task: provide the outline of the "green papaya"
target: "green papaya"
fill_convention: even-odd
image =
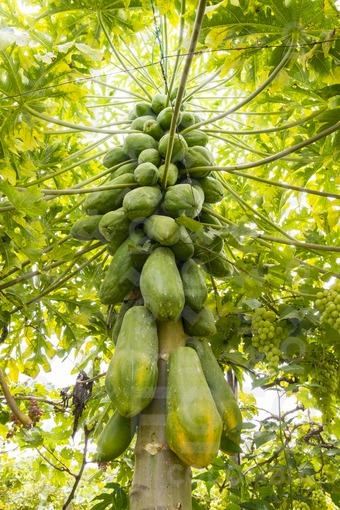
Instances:
[[[120,303],[133,289],[139,283],[140,270],[147,256],[141,249],[145,241],[145,234],[141,231],[135,231],[126,239],[116,251],[110,264],[106,271],[105,276],[99,291],[99,296],[102,303],[115,305]]]
[[[199,219],[201,223],[206,223],[208,224],[221,226],[222,225],[218,218],[217,218],[207,211],[211,208],[212,211],[213,211],[212,207],[209,205],[211,204],[204,203],[202,209],[202,210],[199,215]]]
[[[185,227],[181,225],[180,228],[180,235],[179,239],[176,244],[169,246],[173,252],[177,261],[185,261],[189,259],[193,256],[194,252],[194,245],[189,233]]]
[[[173,218],[165,216],[159,215],[154,214],[145,220],[144,225],[144,230],[147,235],[151,239],[164,246],[170,246],[178,242],[180,235],[180,227]]]
[[[118,176],[129,174],[133,175],[134,171],[137,166],[137,162],[136,161],[132,161],[134,162],[126,163],[122,165],[111,173],[111,176],[112,174],[114,178],[120,177]]]
[[[140,288],[145,304],[157,320],[164,321],[172,321],[177,319],[180,315],[183,309],[185,301],[183,287],[180,275],[175,260],[173,252],[169,248],[161,247],[157,247],[151,254],[146,261],[141,272],[140,284]]]
[[[167,106],[168,102],[168,96],[165,94],[157,93],[152,99],[151,104],[153,111],[157,114],[158,114]]]
[[[167,186],[173,186],[176,182],[178,178],[178,168],[174,163],[170,163],[169,166],[167,174]],[[158,167],[158,182],[161,184],[163,180],[164,174],[165,166],[164,164]]]
[[[202,178],[207,176],[211,173],[209,169],[204,170],[200,170],[193,172],[191,170],[192,168],[201,167],[208,167],[214,165],[214,158],[212,154],[206,147],[198,146],[192,146],[194,147],[189,147],[184,161],[185,166],[189,173],[193,173],[196,178]]]
[[[222,431],[220,449],[225,453],[232,455],[239,451],[239,447],[241,439],[242,415],[233,392],[224,375],[218,363],[208,342],[201,341],[196,339],[191,338],[187,341],[187,345],[193,348],[196,352],[200,360],[205,377],[215,402],[218,411],[222,419]]]
[[[184,138],[180,134],[175,134],[173,148],[171,158],[171,163],[175,163],[182,160],[185,157],[188,150],[188,146]],[[165,158],[168,148],[170,140],[170,133],[166,133],[159,141],[158,150],[162,157]]]
[[[155,116],[147,115],[143,116],[141,116],[136,118],[131,124],[130,129],[133,130],[137,130],[143,132],[144,125],[147,121],[152,120],[150,121],[155,121]]]
[[[147,163],[142,163],[137,166],[134,172],[134,176],[137,183],[141,186],[152,186],[156,184],[158,180],[158,168],[152,163],[145,162]]]
[[[103,164],[106,168],[110,168],[121,163],[130,159],[128,155],[124,152],[123,147],[114,147],[108,151],[105,156],[103,160]]]
[[[172,217],[176,218],[183,214],[190,217],[195,217],[200,213],[203,203],[199,192],[192,186],[189,184],[186,183],[182,184],[177,184],[168,188],[166,191],[163,204],[165,211]]]
[[[162,160],[162,158],[157,149],[145,149],[139,154],[138,159],[138,164],[147,163],[145,162],[151,163],[158,167]]]
[[[157,150],[158,146],[158,142],[151,136],[144,133],[131,133],[126,136],[124,140],[123,147],[124,151],[128,154],[130,158],[137,160],[139,155],[143,150],[152,148]]]
[[[188,111],[184,111],[186,112],[182,112],[181,122],[179,124],[179,130],[180,132],[188,127],[189,127],[195,124],[196,122],[195,115],[192,113]]]
[[[107,183],[103,184],[103,186],[113,185],[118,186],[123,186],[116,189],[88,193],[83,205],[84,209],[88,215],[97,215],[104,214],[110,211],[118,209],[122,204],[124,196],[136,185],[134,177],[132,174],[125,174],[117,177]]]
[[[138,118],[139,117],[147,115],[154,115],[154,111],[153,111],[151,103],[147,102],[137,102],[135,105],[134,110]]]
[[[187,132],[183,134],[183,136],[187,143],[188,147],[199,146],[206,146],[208,142],[208,135],[203,131],[199,129],[194,129],[192,130]]]
[[[163,137],[164,133],[163,129],[161,127],[155,119],[151,119],[153,120],[147,120],[143,125],[143,132],[151,136],[156,140],[158,141]]]
[[[223,248],[223,240],[217,231],[210,228],[203,228],[192,234],[195,250],[194,253],[195,258],[202,262],[207,262],[212,259],[216,258],[216,255],[220,254]]]
[[[202,189],[204,193],[205,197],[205,202],[210,203],[215,203],[219,202],[223,199],[224,195],[224,188],[221,182],[213,177],[209,176],[203,178],[199,180],[198,184]]]
[[[149,404],[153,397],[156,389],[158,373],[158,338],[156,320],[145,306],[134,306],[125,313],[122,323],[114,353],[108,368],[105,380],[105,386],[109,396],[117,410],[122,416],[131,417],[136,415]]]
[[[211,276],[219,278],[225,278],[231,275],[232,271],[231,270],[231,266],[227,260],[220,254],[201,265],[202,269]]]
[[[185,298],[185,305],[195,311],[199,311],[203,306],[207,298],[208,293],[207,288],[204,277],[200,268],[192,258],[191,258],[182,265],[180,269],[180,273],[182,281]]]
[[[133,220],[147,217],[154,213],[159,206],[162,200],[162,194],[160,188],[157,186],[143,186],[133,190],[132,189],[133,193],[127,193],[124,198],[123,203],[123,209],[125,213],[130,220]]]
[[[92,461],[100,463],[109,462],[119,457],[129,446],[136,432],[138,421],[138,416],[134,416],[133,418],[128,418],[121,416],[116,410],[108,421],[100,435],[97,442],[97,450]]]
[[[107,241],[111,241],[115,237],[121,234],[125,235],[125,239],[127,236],[129,231],[130,221],[124,213],[123,208],[120,208],[114,211],[110,211],[101,217],[99,224],[99,230],[102,235]]]
[[[170,128],[171,123],[173,115],[173,106],[169,106],[160,111],[160,112],[157,116],[157,121],[158,123],[164,131],[168,131]],[[177,121],[177,125],[181,122],[182,114],[180,111]]]
[[[213,314],[211,310],[207,306],[203,306],[198,312],[186,306],[185,307],[182,314],[183,318],[183,326],[184,330],[188,335],[193,336],[202,337],[206,337],[215,335],[217,331],[215,323],[215,319]]]
[[[99,228],[99,224],[102,218],[102,215],[93,215],[93,216],[81,218],[75,222],[72,226],[70,230],[70,235],[76,239],[84,241],[87,241],[96,239],[105,243],[107,242],[106,238],[102,234]]]
[[[119,333],[121,328],[122,322],[126,312],[135,305],[135,300],[133,299],[129,299],[125,298],[120,307],[119,312],[116,316],[116,317],[112,330],[111,338],[114,344],[115,345],[116,345],[118,338]]]
[[[191,347],[179,347],[171,353],[169,363],[167,406],[166,427],[166,438],[170,448],[185,464],[201,469],[209,465],[217,453],[219,448],[222,429],[222,422],[204,375],[198,356]]]

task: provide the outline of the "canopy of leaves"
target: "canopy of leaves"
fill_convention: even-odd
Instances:
[[[224,185],[226,196],[215,208],[226,247],[223,256],[233,268],[227,279],[209,279],[209,302],[217,317],[218,332],[211,342],[221,365],[233,368],[241,384],[250,377],[256,386],[297,399],[293,412],[259,414],[252,395],[240,392],[245,422],[242,464],[221,455],[209,469],[194,474],[194,508],[291,508],[292,499],[310,502],[312,488],[322,487],[338,504],[340,499],[339,459],[340,437],[339,395],[340,389],[340,329],[324,321],[315,303],[317,291],[331,288],[339,275],[339,182],[340,158],[339,15],[335,3],[328,0],[226,0],[208,2],[196,51],[187,79],[184,101],[187,110],[199,115],[216,161],[216,175]],[[97,294],[110,257],[100,241],[81,242],[68,235],[73,223],[85,215],[82,204],[91,188],[105,185],[111,174],[101,163],[108,149],[121,144],[131,125],[128,116],[136,101],[147,101],[158,92],[167,93],[180,84],[198,2],[82,0],[1,0],[0,5],[0,357],[3,374],[12,395],[26,414],[34,397],[45,414],[28,430],[11,421],[6,399],[0,399],[0,433],[3,439],[0,508],[55,508],[65,504],[79,473],[86,468],[74,501],[74,508],[89,508],[90,501],[103,490],[103,495],[91,503],[94,508],[126,508],[126,492],[131,482],[133,463],[131,450],[110,468],[99,470],[86,450],[111,413],[101,378],[112,355],[113,344],[109,335],[119,309],[103,307]],[[55,388],[41,383],[42,374],[53,369],[55,357],[74,361],[74,378],[82,370],[95,379],[92,394],[81,417],[75,443],[70,442],[73,428],[72,389]],[[286,334],[277,371],[269,368],[264,355],[252,343],[252,317],[258,308],[274,311]],[[334,378],[331,390],[319,395],[330,368]],[[18,465],[14,457],[17,447],[23,452]],[[115,475],[115,484],[102,489]]]

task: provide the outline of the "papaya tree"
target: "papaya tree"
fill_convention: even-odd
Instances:
[[[1,118],[0,171],[1,256],[0,359],[0,426],[3,454],[0,489],[4,508],[155,509],[267,509],[318,510],[339,508],[340,396],[339,171],[339,17],[336,1],[318,0],[151,1],[29,0],[0,2],[0,112]],[[252,393],[258,388],[275,398],[275,406],[261,409]],[[52,386],[45,379],[59,367],[57,382]]]

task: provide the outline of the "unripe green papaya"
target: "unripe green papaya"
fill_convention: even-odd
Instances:
[[[137,162],[135,161],[132,162],[124,164],[112,172],[111,175],[115,178],[120,177],[118,176],[129,174],[133,175],[134,173],[134,171],[137,166]]]
[[[162,158],[157,149],[145,149],[139,154],[138,159],[138,164],[147,163],[145,162],[151,163],[158,167],[162,160]]]
[[[174,143],[171,158],[171,162],[174,163],[184,159],[186,155],[188,150],[188,146],[184,138],[180,134],[175,134]],[[170,133],[166,133],[159,141],[158,151],[164,159],[168,149],[170,138]]]
[[[170,247],[173,252],[177,261],[185,261],[189,259],[193,256],[194,252],[194,245],[189,233],[185,227],[181,225],[180,228],[180,236],[178,242]]]
[[[134,110],[138,118],[139,117],[147,115],[154,115],[154,112],[152,108],[151,103],[147,102],[137,102],[135,105]]]
[[[128,418],[121,416],[116,410],[105,426],[97,441],[97,450],[92,461],[102,463],[109,462],[119,457],[129,446],[136,432],[138,421],[138,416],[134,416],[133,418]]]
[[[101,234],[107,241],[111,241],[116,235],[121,233],[127,237],[129,231],[130,221],[125,214],[122,208],[107,213],[101,217],[98,227]]]
[[[220,449],[225,453],[232,455],[240,451],[239,447],[241,440],[242,415],[233,392],[226,379],[218,363],[208,342],[201,341],[197,339],[190,338],[186,344],[195,350],[199,357],[205,377],[215,402],[218,411],[222,419],[222,431]]]
[[[173,186],[176,182],[178,178],[178,168],[174,163],[170,163],[169,166],[167,176],[167,186]],[[163,180],[164,174],[165,166],[163,163],[158,169],[158,182],[161,184]]]
[[[210,173],[210,169],[191,172],[191,169],[197,167],[206,167],[214,165],[214,158],[212,154],[206,147],[198,146],[192,146],[194,147],[189,147],[184,161],[185,167],[188,169],[189,173],[193,173],[196,178],[202,178],[208,176]]]
[[[137,117],[131,124],[130,129],[133,130],[137,130],[143,132],[143,128],[145,123],[150,120],[153,121],[155,121],[155,116],[147,115],[139,117]]]
[[[124,298],[128,295],[139,282],[140,270],[145,260],[147,255],[140,250],[145,241],[145,234],[141,231],[135,231],[126,239],[116,251],[110,264],[107,270],[103,281],[99,291],[99,296],[102,303],[115,305],[121,303]],[[138,256],[133,253],[136,251]]]
[[[163,204],[165,211],[172,217],[176,218],[183,214],[190,217],[195,217],[200,213],[203,203],[199,192],[192,186],[189,184],[186,183],[182,184],[178,184],[169,187],[166,191]]]
[[[211,310],[206,306],[204,306],[197,312],[186,306],[183,311],[183,326],[184,330],[188,335],[193,336],[202,337],[206,337],[215,335],[217,331],[215,323],[215,319],[213,314]]]
[[[206,210],[202,210],[204,209],[211,209],[213,212],[212,206],[209,205],[211,204],[204,203],[201,211],[199,215],[200,222],[209,224],[221,226],[222,225],[218,218],[217,218],[211,214]]]
[[[154,164],[146,162],[147,163],[142,163],[137,166],[134,172],[134,176],[137,183],[141,186],[152,186],[156,184],[158,180],[158,168]]]
[[[225,259],[220,255],[216,255],[216,257],[211,259],[203,264],[201,264],[202,269],[210,275],[219,278],[225,278],[231,275],[232,271],[231,270],[231,266],[226,259]]]
[[[118,164],[128,160],[131,158],[124,152],[123,147],[114,147],[108,151],[105,156],[103,160],[103,164],[106,168],[110,168]]]
[[[84,241],[87,241],[96,239],[105,243],[107,242],[106,238],[101,234],[99,227],[100,220],[102,219],[102,215],[95,215],[93,216],[81,218],[75,222],[72,226],[70,231],[70,235],[76,239]]]
[[[182,135],[185,139],[187,143],[188,147],[199,146],[205,146],[208,142],[208,135],[203,131],[199,129],[194,129],[192,130],[187,132]]]
[[[119,312],[113,326],[112,331],[111,338],[114,344],[115,345],[116,345],[121,327],[123,319],[127,311],[135,305],[135,300],[133,299],[128,299],[126,298],[122,303],[120,307]]]
[[[161,127],[156,120],[157,119],[153,119],[151,120],[147,120],[143,125],[143,132],[151,136],[156,140],[158,141],[163,137],[164,133],[163,129]]]
[[[205,202],[210,203],[215,203],[219,202],[223,199],[224,195],[224,188],[221,182],[213,177],[209,176],[203,178],[198,181],[198,185],[202,188],[205,196]]]
[[[145,220],[144,225],[144,231],[151,239],[164,246],[170,246],[178,242],[180,235],[180,227],[173,218],[165,216],[159,215],[154,214]]]
[[[158,146],[157,141],[151,136],[144,133],[131,133],[126,136],[124,140],[123,147],[124,151],[128,154],[130,158],[137,160],[139,155],[143,150],[152,148],[157,150]]]
[[[191,126],[195,124],[196,122],[195,115],[192,113],[188,111],[182,112],[182,114],[181,121],[179,125],[179,130],[180,132],[186,128]]]
[[[152,99],[151,105],[153,110],[156,114],[158,114],[167,106],[168,100],[168,96],[165,94],[157,93]]]
[[[105,191],[100,191],[88,193],[83,205],[85,212],[90,215],[98,215],[103,214],[121,207],[124,196],[136,185],[134,177],[132,174],[123,174],[102,185],[113,185],[117,186],[133,185]]]
[[[157,121],[158,123],[164,131],[168,131],[170,128],[171,123],[173,114],[173,107],[169,106],[160,111],[160,112],[157,117]],[[180,111],[179,116],[178,114],[177,125],[181,122],[182,115]]]
[[[148,309],[144,306],[136,306],[131,308],[125,313],[112,359],[108,368],[105,380],[105,386],[111,400],[120,414],[126,417],[131,417],[136,415],[149,404],[153,397],[156,389],[158,373],[158,339],[156,321]]]
[[[162,200],[162,194],[160,188],[157,186],[143,186],[133,190],[132,189],[133,193],[127,193],[123,201],[123,209],[125,213],[130,220],[133,220],[147,217],[154,213],[160,204]]]
[[[219,448],[222,428],[222,422],[204,375],[198,356],[194,350],[189,347],[180,347],[171,353],[169,363],[167,406],[166,429],[166,439],[172,451],[186,464],[201,469],[210,464],[217,453]]]
[[[183,287],[180,275],[175,260],[174,254],[169,248],[159,247],[154,250],[148,258],[143,267],[140,280],[140,288],[145,304],[157,320],[164,321],[172,321],[177,319],[180,315],[183,309],[185,301]]]
[[[185,298],[185,305],[191,309],[195,311],[199,311],[203,306],[207,298],[208,293],[207,288],[204,277],[201,270],[194,260],[191,258],[182,265],[180,269],[180,273],[182,281]]]
[[[216,258],[217,255],[220,254],[223,248],[223,240],[220,236],[219,233],[211,229],[200,229],[192,235],[195,250],[193,255],[201,262],[206,262]]]

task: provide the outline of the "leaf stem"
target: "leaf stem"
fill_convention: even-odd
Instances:
[[[33,426],[33,421],[29,417],[29,416],[23,413],[18,406],[10,391],[6,382],[4,374],[0,368],[0,385],[7,403],[14,415],[24,426],[29,427]]]

